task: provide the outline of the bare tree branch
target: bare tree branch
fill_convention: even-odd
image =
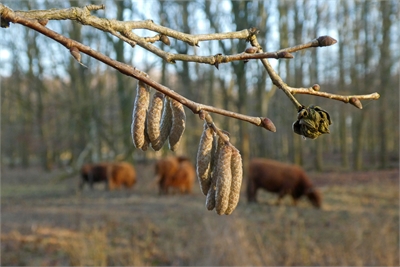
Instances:
[[[221,63],[226,63],[237,60],[244,60],[264,58],[293,58],[289,53],[276,52],[260,53],[256,55],[244,53],[233,55],[224,56],[220,55],[216,56],[199,56],[183,54],[173,54],[162,50],[151,44],[156,41],[160,41],[162,36],[168,36],[187,43],[192,46],[198,46],[201,41],[233,39],[247,39],[255,33],[253,29],[236,32],[209,34],[192,35],[183,33],[155,24],[152,20],[138,21],[126,21],[110,20],[105,18],[101,18],[91,15],[90,11],[104,9],[105,5],[90,5],[82,8],[74,7],[66,9],[37,10],[27,11],[13,11],[0,3],[0,11],[2,18],[18,24],[9,16],[41,21],[58,20],[74,20],[84,25],[91,26],[105,32],[108,32],[132,46],[138,45],[170,63],[174,63],[177,61],[183,61],[203,63],[217,66]],[[140,37],[131,31],[137,29],[147,29],[159,33],[156,37]]]
[[[0,3],[0,14],[3,21],[2,27],[8,27],[9,22],[18,23],[35,30],[60,43],[70,50],[75,59],[81,64],[80,51],[118,70],[122,73],[144,82],[159,91],[183,104],[197,114],[202,110],[242,120],[272,131],[276,130],[271,120],[261,117],[253,117],[194,102],[149,78],[147,74],[131,66],[112,59],[78,42],[57,33],[45,27],[49,20],[74,20],[84,25],[88,25],[103,31],[108,32],[134,47],[138,45],[160,57],[168,62],[173,63],[177,60],[209,64],[218,67],[219,64],[240,60],[246,62],[251,59],[260,59],[268,73],[273,83],[285,93],[299,112],[304,106],[294,98],[294,94],[308,94],[338,100],[352,104],[359,108],[363,108],[359,100],[380,98],[378,93],[366,95],[343,96],[320,92],[314,88],[294,88],[287,85],[275,71],[266,58],[293,58],[291,53],[313,47],[328,46],[336,43],[336,40],[328,36],[322,36],[307,43],[279,50],[275,52],[264,52],[258,42],[256,36],[259,30],[252,28],[235,32],[193,35],[180,32],[155,24],[152,20],[138,21],[120,21],[101,18],[91,15],[91,11],[105,9],[105,5],[89,5],[82,8],[76,7],[65,9],[37,10],[25,11],[13,11]],[[166,52],[151,44],[159,40],[169,45],[168,36],[182,41],[192,46],[198,46],[201,41],[232,39],[243,39],[250,42],[252,46],[242,53],[234,55],[225,55],[219,54],[212,56],[198,56]],[[157,32],[157,36],[149,37],[140,37],[131,31],[137,29],[144,29]]]
[[[130,76],[147,84],[158,91],[180,102],[196,114],[203,110],[252,123],[252,124],[271,130],[271,127],[266,127],[264,121],[268,118],[249,116],[202,104],[197,103],[184,97],[172,90],[153,80],[145,73],[131,66],[112,59],[97,51],[76,41],[61,35],[47,28],[37,21],[15,16],[15,13],[9,12],[2,13],[0,5],[0,12],[5,19],[14,23],[18,23],[33,29],[60,43],[71,51],[71,53],[76,53],[76,49],[110,66],[124,74]],[[73,54],[76,59],[79,57]]]

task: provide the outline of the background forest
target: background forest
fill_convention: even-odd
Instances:
[[[321,136],[317,140],[303,139],[291,130],[297,115],[288,98],[272,84],[261,64],[255,60],[222,64],[218,69],[210,65],[182,62],[170,65],[139,47],[133,48],[108,34],[70,21],[50,21],[47,26],[108,56],[149,73],[153,79],[194,101],[254,116],[265,116],[271,119],[277,128],[276,134],[234,119],[215,115],[216,124],[231,133],[233,143],[246,158],[260,156],[303,165],[307,170],[355,170],[398,167],[399,153],[399,102],[400,44],[399,5],[398,0],[384,1],[185,1],[153,1],[100,1],[106,5],[105,11],[96,11],[96,16],[127,21],[151,19],[156,23],[182,32],[197,34],[235,31],[255,27],[259,29],[258,40],[265,51],[273,51],[309,41],[321,35],[330,35],[339,42],[333,46],[306,50],[294,54],[294,60],[269,60],[287,84],[296,87],[309,87],[318,82],[322,91],[344,95],[378,93],[381,99],[363,101],[363,111],[342,102],[305,95],[295,95],[303,105],[317,104],[329,112],[333,122],[330,128],[331,134]],[[166,147],[159,152],[138,150],[133,146],[130,134],[131,117],[137,81],[83,54],[82,61],[88,68],[81,67],[64,47],[32,30],[12,24],[11,29],[3,30],[0,50],[1,100],[1,160],[3,165],[26,167],[39,164],[45,169],[74,167],[85,161],[124,159],[136,162],[160,157],[169,152]],[[162,49],[176,53],[206,55],[241,53],[249,44],[241,40],[203,42],[199,48],[172,40],[170,47],[160,43]],[[187,112],[187,126],[178,153],[195,158],[203,123],[196,115]],[[89,1],[1,1],[14,10],[62,8],[87,5]],[[150,32],[138,33],[150,36]]]

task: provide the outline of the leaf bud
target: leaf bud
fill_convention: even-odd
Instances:
[[[165,45],[170,46],[170,41],[168,37],[169,36],[163,35],[160,36],[160,41],[164,43]]]
[[[354,97],[350,97],[349,102],[351,104],[360,109],[362,109],[363,108],[361,102],[358,98]]]
[[[329,36],[321,36],[317,38],[319,45],[320,46],[328,46],[338,43],[336,42],[338,41],[333,38]]]
[[[286,51],[281,51],[283,52],[278,52],[277,54],[277,58],[294,58],[294,56],[290,53]]]
[[[80,63],[81,61],[81,56],[80,52],[78,48],[74,46],[73,45],[70,49],[70,52],[73,57]]]
[[[276,128],[273,122],[268,118],[261,118],[261,126],[266,129],[272,132],[276,132]]]
[[[320,85],[318,84],[314,84],[312,87],[313,90],[315,91],[319,91],[320,89]]]
[[[256,47],[248,47],[245,51],[246,53],[253,54],[257,52],[258,50],[258,48]]]
[[[42,26],[46,26],[48,22],[48,19],[39,19],[38,21]]]

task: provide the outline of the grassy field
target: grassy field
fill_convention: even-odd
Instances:
[[[281,206],[274,206],[275,196],[261,191],[258,204],[248,204],[244,194],[245,180],[240,203],[231,216],[219,216],[213,211],[206,211],[205,198],[200,192],[198,183],[192,195],[179,195],[159,196],[153,177],[153,166],[137,166],[138,182],[134,189],[105,192],[101,184],[92,191],[86,188],[81,194],[77,192],[78,176],[58,183],[54,177],[57,173],[44,173],[36,169],[22,170],[2,169],[1,186],[1,265],[70,266],[102,266],[153,265],[249,266],[399,266],[399,170],[369,172],[325,173],[309,173],[310,177],[321,190],[324,196],[323,209],[314,209],[304,198],[295,208],[288,197]]]

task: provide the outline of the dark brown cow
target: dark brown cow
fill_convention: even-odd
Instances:
[[[293,200],[293,204],[296,205],[298,200],[304,195],[315,207],[320,208],[322,199],[321,195],[314,187],[302,168],[299,166],[283,163],[276,161],[258,158],[250,160],[247,184],[247,197],[249,202],[257,202],[256,195],[259,188],[266,189],[264,190],[278,194],[277,204],[279,204],[281,200],[286,194],[290,194]]]
[[[168,194],[169,188],[173,188],[177,189],[181,193],[191,193],[192,189],[196,176],[195,170],[193,165],[188,158],[184,157],[179,157],[172,156],[165,158],[161,159],[156,163],[155,168],[155,172],[157,177],[157,181],[159,185],[159,194]]]
[[[93,184],[102,182],[105,184],[105,188],[108,189],[113,190],[121,187],[122,185],[130,189],[136,182],[136,173],[134,168],[131,163],[123,162],[101,162],[103,163],[91,164],[84,164],[81,169],[81,176],[80,189],[83,189],[84,184],[88,183],[91,189],[93,189]]]

